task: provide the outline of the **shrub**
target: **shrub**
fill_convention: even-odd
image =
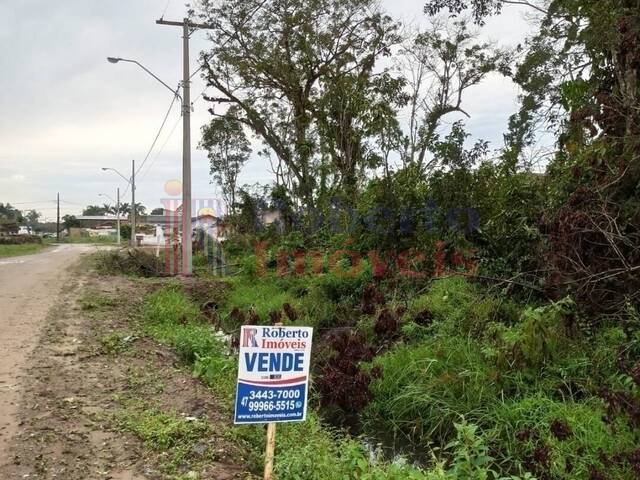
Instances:
[[[0,235],[0,245],[13,245],[36,244],[42,244],[42,237],[35,235],[16,235],[4,236]]]
[[[315,277],[311,282],[321,288],[330,300],[337,303],[347,298],[353,300],[361,297],[365,287],[371,280],[371,271],[368,262],[362,261],[362,271],[356,275],[350,275],[343,273],[339,273],[332,271],[326,274]]]
[[[98,272],[104,275],[131,275],[145,277],[163,276],[165,274],[163,262],[153,254],[137,249],[123,249],[121,250],[111,250],[104,252],[99,252],[94,255],[94,266]]]

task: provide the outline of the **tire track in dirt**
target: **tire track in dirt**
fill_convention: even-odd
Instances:
[[[126,412],[128,400],[165,412],[173,412],[186,418],[197,418],[212,424],[211,434],[201,440],[187,462],[179,467],[178,474],[185,475],[195,469],[199,475],[193,478],[228,480],[249,478],[238,450],[225,439],[224,430],[230,421],[221,414],[210,392],[187,372],[181,370],[179,361],[174,353],[144,338],[137,339],[123,352],[115,354],[104,347],[104,339],[115,333],[133,332],[128,314],[133,310],[130,299],[143,296],[144,288],[133,284],[130,280],[116,277],[106,279],[76,272],[71,283],[66,287],[50,312],[39,342],[28,359],[19,415],[19,429],[10,444],[11,461],[0,468],[0,479],[65,479],[158,480],[176,477],[163,472],[162,465],[166,458],[165,453],[150,451],[139,439],[114,427],[114,419]],[[94,312],[93,302],[98,302],[116,298],[106,312]]]
[[[48,311],[53,304],[61,288],[69,278],[68,266],[74,263],[82,254],[95,250],[95,247],[83,245],[65,245],[51,248],[39,254],[0,260],[0,466],[7,461],[6,441],[17,433],[16,413],[18,400],[22,392],[24,380],[23,369],[27,355],[36,345]]]

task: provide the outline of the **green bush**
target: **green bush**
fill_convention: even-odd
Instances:
[[[336,269],[332,269],[329,273],[313,277],[312,283],[323,290],[329,300],[333,302],[337,303],[345,299],[354,299],[360,297],[365,285],[372,280],[370,265],[367,261],[363,260],[361,263],[359,272],[355,274],[346,273],[350,267],[349,265],[343,265]]]

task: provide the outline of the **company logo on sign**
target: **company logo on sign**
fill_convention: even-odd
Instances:
[[[258,343],[255,337],[258,331],[256,328],[248,328],[243,330],[243,336],[242,347],[258,347]]]

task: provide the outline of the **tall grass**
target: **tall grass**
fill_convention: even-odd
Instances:
[[[366,429],[373,432],[384,430],[392,433],[401,442],[425,446],[431,443],[444,446],[455,433],[455,423],[463,416],[473,422],[481,419],[498,397],[499,393],[494,372],[473,340],[463,337],[438,337],[426,340],[419,344],[398,347],[375,360],[374,364],[382,368],[382,377],[373,381],[370,387],[373,398],[364,415]]]
[[[28,255],[38,253],[47,248],[46,245],[32,243],[34,244],[0,245],[0,258],[4,258],[18,256]]]
[[[526,463],[530,463],[535,451],[544,451],[548,456],[549,471],[553,479],[573,479],[590,478],[590,472],[594,467],[607,472],[611,479],[630,480],[638,478],[628,466],[604,463],[604,458],[637,448],[637,439],[624,422],[618,421],[608,424],[604,419],[606,413],[601,400],[592,398],[583,402],[557,401],[549,398],[542,394],[536,394],[519,400],[510,400],[496,404],[488,414],[493,426],[487,433],[499,456],[499,461],[507,469],[523,471]],[[565,435],[554,434],[554,422],[556,430],[560,424],[568,428]]]

